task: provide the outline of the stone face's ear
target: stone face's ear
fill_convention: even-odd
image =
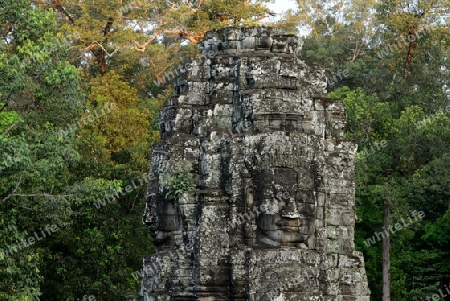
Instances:
[[[251,209],[253,207],[254,203],[254,189],[252,185],[250,185],[246,184],[249,186],[246,186],[245,191],[246,201],[246,205],[248,209]]]
[[[147,200],[143,217],[143,223],[145,223],[148,227],[149,233],[153,236],[155,232],[158,227],[158,220],[156,211],[156,207],[155,194],[152,194],[148,196]]]

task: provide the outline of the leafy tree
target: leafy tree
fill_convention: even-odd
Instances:
[[[391,284],[385,286],[385,300],[390,290],[392,300],[408,300],[434,293],[441,277],[449,274],[443,248],[436,243],[424,244],[424,239],[439,239],[439,235],[430,234],[437,229],[430,225],[443,220],[443,213],[447,211],[449,205],[447,173],[444,162],[448,155],[442,142],[447,140],[448,125],[444,111],[448,103],[448,63],[448,28],[443,25],[446,6],[442,1],[391,1],[371,2],[351,1],[315,2],[299,0],[299,14],[311,33],[306,37],[302,54],[304,58],[324,64],[329,79],[333,79],[343,70],[347,70],[348,77],[339,77],[330,83],[328,89],[336,91],[330,95],[343,99],[348,113],[347,138],[359,143],[359,153],[381,139],[387,140],[387,147],[356,163],[356,192],[358,219],[356,234],[356,243],[364,252],[367,259],[366,264],[373,301],[382,299],[381,277],[382,245],[366,246],[363,241],[377,232],[381,232],[384,218],[385,227],[414,210],[423,210],[426,215],[423,222],[412,228],[397,232],[385,241],[386,250],[390,250],[390,256]],[[422,258],[425,247],[431,255],[429,260]],[[350,88],[339,89],[347,84]],[[441,264],[437,263],[442,255]]]
[[[80,292],[78,283],[97,283],[91,279],[105,278],[112,266],[117,266],[119,271],[111,276],[116,279],[122,275],[120,294],[117,289],[105,296],[98,297],[111,300],[110,296],[118,296],[136,288],[137,283],[125,280],[131,277],[124,272],[132,270],[130,266],[141,261],[137,255],[130,255],[135,249],[125,235],[117,236],[99,233],[105,237],[105,250],[109,250],[108,246],[127,255],[113,258],[102,270],[98,269],[101,265],[90,265],[88,270],[78,269],[78,279],[65,278],[66,261],[80,267],[83,258],[72,256],[73,237],[87,233],[95,216],[92,201],[94,197],[108,193],[116,193],[120,188],[120,182],[99,178],[80,177],[82,169],[82,157],[75,145],[75,133],[61,134],[69,123],[82,117],[81,112],[86,107],[83,95],[79,92],[80,75],[78,70],[68,62],[67,45],[60,43],[53,12],[40,10],[24,0],[9,7],[1,3],[2,29],[9,30],[4,36],[0,58],[0,73],[3,80],[0,86],[1,111],[0,116],[0,160],[1,164],[0,197],[1,223],[6,230],[0,235],[1,255],[0,272],[2,276],[0,290],[2,299],[15,300],[30,300],[39,296],[46,300],[76,300]],[[54,226],[57,231],[27,245],[17,252],[10,252],[10,246],[18,246],[22,238],[28,239],[35,233],[41,233],[46,226]],[[99,224],[105,224],[111,216],[99,216]],[[133,216],[135,231],[139,232],[138,218]],[[121,224],[115,224],[124,231],[133,232]],[[81,216],[86,217],[81,227],[78,222]],[[10,9],[21,9],[17,15]],[[108,290],[104,286],[100,289],[107,294]],[[89,246],[87,236],[84,247]],[[100,258],[93,257],[97,264]]]
[[[380,266],[382,258],[381,243],[374,245],[367,244],[367,240],[377,232],[383,232],[383,217],[389,219],[385,222],[389,226],[399,222],[413,211],[423,211],[425,217],[406,228],[391,234],[389,238],[391,257],[391,280],[390,291],[392,300],[405,300],[422,297],[434,293],[441,277],[449,274],[449,268],[445,235],[447,228],[443,226],[450,201],[448,189],[449,185],[448,152],[445,141],[450,141],[449,132],[450,128],[449,117],[440,112],[428,122],[422,123],[427,117],[423,109],[415,105],[411,105],[396,118],[396,106],[387,102],[381,102],[375,95],[367,96],[361,89],[351,90],[345,86],[329,95],[343,99],[348,115],[347,131],[346,137],[360,144],[360,153],[379,139],[386,139],[388,146],[375,152],[356,163],[356,187],[357,221],[356,244],[365,252],[367,272],[373,300],[382,300]],[[388,203],[390,212],[383,214],[384,207]],[[431,256],[423,258],[424,248]]]
[[[149,106],[146,102],[140,101],[135,88],[130,87],[128,83],[123,81],[117,73],[111,71],[101,77],[93,78],[90,83],[87,101],[86,112],[82,118],[93,121],[82,125],[78,132],[79,136],[77,143],[83,155],[86,166],[84,171],[88,175],[94,172],[102,174],[100,170],[106,167],[118,169],[115,176],[122,170],[128,167],[133,171],[140,174],[145,171],[148,166],[149,149],[154,141],[159,138],[159,133],[152,128],[152,123],[155,113],[151,111],[158,106],[156,101],[152,99],[146,101],[154,104]]]
[[[38,254],[31,249],[17,250],[21,253],[21,257],[11,256],[10,252],[15,253],[15,249],[20,248],[21,240],[28,239],[27,232],[20,233],[15,223],[13,216],[19,212],[10,212],[7,216],[3,215],[0,221],[0,225],[3,229],[0,233],[0,296],[1,300],[32,300],[39,297],[41,294],[39,285],[42,281],[39,268],[41,261]]]

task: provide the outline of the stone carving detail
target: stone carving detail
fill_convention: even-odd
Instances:
[[[275,167],[275,168],[261,171],[252,177],[256,183],[256,205],[261,211],[257,218],[257,224],[259,239],[261,243],[273,246],[279,246],[284,245],[305,248],[309,238],[314,238],[315,226],[315,191],[308,189],[305,190],[299,189],[299,177],[302,176],[309,181],[308,171],[304,170],[301,175],[292,168]],[[311,240],[311,249],[315,240]]]
[[[322,68],[302,61],[297,55],[302,43],[296,36],[280,34],[269,27],[229,28],[208,32],[199,47],[204,57],[191,63],[190,70],[183,70],[175,82],[176,96],[167,100],[160,114],[161,141],[153,146],[146,205],[143,220],[147,225],[157,250],[156,254],[145,257],[141,292],[143,300],[316,300],[327,301],[344,300],[369,301],[369,296],[363,258],[360,252],[355,251],[354,240],[355,207],[354,200],[354,159],[357,146],[342,139],[346,117],[342,101],[326,98],[326,79]],[[162,179],[172,175],[176,163],[192,166],[192,177],[197,189],[185,193],[177,200],[168,200]]]

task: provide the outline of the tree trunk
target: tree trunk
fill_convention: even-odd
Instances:
[[[94,52],[93,50],[94,55],[96,58],[100,72],[100,74],[105,74],[107,70],[107,64],[106,57],[107,53],[104,47],[100,45],[100,47],[94,47]],[[107,45],[111,28],[114,22],[114,18],[110,17],[107,22],[105,28],[103,29],[103,33],[105,38],[103,44]]]
[[[383,236],[382,247],[383,251],[382,252],[382,257],[383,261],[382,266],[382,278],[383,292],[383,296],[382,301],[390,301],[390,242],[389,224],[390,206],[389,199],[385,199],[384,203],[383,218],[383,231],[385,235]]]
[[[404,69],[404,80],[407,80],[408,78],[409,68],[413,58],[413,53],[415,45],[415,36],[414,36],[416,28],[415,30],[414,26],[413,28],[409,28],[408,32],[408,36],[407,38],[409,41],[409,45],[407,55],[405,62]],[[410,36],[414,37],[412,39],[409,39]]]
[[[94,55],[96,58],[100,72],[100,74],[105,74],[107,70],[106,53],[107,52],[103,49],[99,49],[94,52]]]

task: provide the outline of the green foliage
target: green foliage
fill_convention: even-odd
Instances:
[[[85,99],[81,91],[80,70],[69,63],[68,41],[62,41],[57,31],[54,11],[41,10],[25,1],[8,1],[10,8],[0,3],[0,16],[4,22],[1,28],[14,28],[11,42],[1,44],[0,63],[0,102],[0,210],[2,214],[2,228],[9,229],[0,233],[0,250],[24,236],[24,232],[31,233],[46,225],[57,225],[59,230],[43,240],[0,262],[0,300],[30,300],[39,296],[44,300],[76,300],[84,295],[95,295],[98,300],[117,300],[138,291],[139,283],[133,279],[130,272],[139,269],[142,263],[142,254],[152,253],[152,246],[140,221],[144,205],[143,196],[144,186],[123,197],[118,204],[110,204],[99,210],[93,204],[107,195],[120,192],[121,183],[142,173],[142,165],[135,167],[131,161],[128,168],[120,168],[120,178],[115,173],[116,166],[112,164],[105,170],[97,159],[97,168],[86,169],[85,155],[90,146],[77,143],[90,135],[97,139],[108,132],[97,131],[83,132],[87,127],[77,132],[68,131],[69,126],[83,121],[82,111],[93,108]],[[131,99],[127,94],[122,98],[134,101],[129,114],[143,115],[136,124],[143,124],[143,132],[150,128],[151,116],[145,111],[139,112],[137,97]],[[142,158],[149,145],[149,135],[143,135],[144,142],[129,145],[129,149],[137,149],[132,158]],[[90,125],[100,127],[103,120],[98,120]],[[122,109],[126,111],[130,103],[123,103]],[[9,9],[15,8],[23,10],[17,13]],[[113,90],[119,97],[123,91]],[[2,110],[6,102],[8,111]],[[85,134],[81,140],[79,134]]]
[[[166,190],[166,198],[171,199],[169,200],[177,201],[184,192],[188,192],[197,187],[193,181],[191,172],[193,167],[189,164],[184,165],[183,163],[175,163],[174,169],[172,175],[163,179],[164,186]]]
[[[0,135],[4,133],[11,128],[18,122],[23,122],[23,120],[17,112],[13,111],[9,111],[5,112],[0,112]],[[4,109],[5,104],[4,103],[0,103],[0,110]]]
[[[79,188],[78,192],[83,201],[72,208],[75,215],[70,228],[52,241],[46,255],[48,259],[45,266],[45,274],[46,280],[43,286],[46,298],[50,300],[75,300],[83,294],[94,295],[97,300],[121,300],[127,295],[132,295],[137,293],[140,283],[132,278],[131,272],[140,268],[142,261],[142,254],[152,253],[153,248],[142,226],[139,218],[144,207],[144,202],[140,200],[134,204],[134,207],[130,210],[128,201],[124,199],[109,204],[104,207],[97,209],[93,204],[113,192],[118,190],[112,182],[109,191],[105,192],[96,181],[91,180],[91,189],[95,194],[87,194],[85,189]],[[135,198],[136,194],[130,197]]]
[[[450,206],[446,212],[443,216],[438,218],[434,223],[430,222],[425,225],[425,233],[422,237],[426,242],[432,246],[436,244],[441,247],[448,249],[450,245]]]
[[[134,173],[141,174],[148,166],[148,158],[151,146],[159,137],[159,132],[152,128],[157,104],[151,100],[145,99],[139,99],[137,90],[132,87],[115,72],[111,71],[100,77],[92,78],[89,84],[86,107],[86,112],[81,118],[92,122],[84,123],[77,133],[76,143],[84,159],[85,168],[84,175],[101,174],[106,170],[113,170],[116,175],[120,173]],[[107,177],[112,176],[105,173],[103,176]]]
[[[376,140],[384,139],[389,142],[387,147],[356,163],[355,177],[356,183],[356,206],[358,219],[356,226],[355,241],[358,248],[364,252],[367,272],[373,300],[381,300],[381,244],[366,246],[364,241],[382,229],[383,202],[390,199],[391,205],[392,224],[405,217],[414,210],[425,212],[425,221],[397,232],[391,236],[391,286],[392,300],[409,300],[413,297],[423,297],[435,291],[441,275],[448,275],[450,266],[439,256],[446,257],[448,246],[448,231],[446,213],[449,206],[448,188],[450,184],[449,152],[445,142],[450,140],[450,124],[448,116],[441,111],[428,115],[413,101],[401,112],[399,106],[380,99],[376,94],[368,95],[360,87],[354,90],[344,87],[332,92],[330,96],[342,99],[346,108],[348,119],[346,130],[346,138],[358,143],[360,150]],[[428,260],[423,258],[419,260],[415,253],[425,248],[434,256]],[[432,274],[431,270],[440,272]]]
[[[344,103],[347,114],[348,115],[346,129],[345,138],[353,141],[359,144],[360,146],[365,144],[372,140],[380,140],[386,138],[392,126],[392,111],[390,103],[380,101],[376,94],[367,95],[361,87],[351,91],[350,88],[345,86],[334,91],[329,94],[329,97],[341,99]]]
[[[29,235],[25,232],[20,232],[17,226],[14,216],[18,211],[13,211],[3,215],[0,220],[0,226],[2,230],[0,233],[0,300],[35,300],[41,296],[40,285],[44,279],[40,274],[39,268],[41,260],[38,254],[32,248],[26,248],[19,250],[20,256],[12,256],[8,254],[11,249],[14,253],[14,248],[18,248],[21,239],[28,239]]]

